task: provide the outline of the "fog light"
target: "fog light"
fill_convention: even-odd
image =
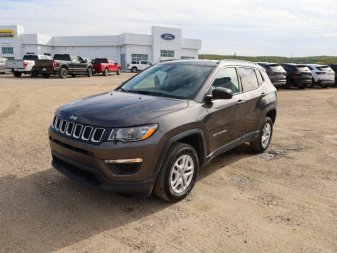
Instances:
[[[105,160],[105,163],[115,163],[119,164],[128,163],[141,163],[142,161],[142,159],[140,158],[136,158],[132,159],[125,159],[109,160]]]

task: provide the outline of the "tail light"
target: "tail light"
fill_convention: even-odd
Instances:
[[[52,69],[55,70],[56,68],[56,63],[53,59],[52,64]]]
[[[23,66],[25,69],[28,65],[28,62],[24,61],[23,62]]]
[[[322,75],[327,73],[326,72],[314,72],[318,75]]]

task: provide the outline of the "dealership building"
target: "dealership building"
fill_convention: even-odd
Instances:
[[[69,54],[91,59],[102,57],[111,58],[120,63],[123,69],[125,69],[126,64],[143,60],[147,60],[155,63],[162,61],[174,59],[197,59],[199,50],[201,49],[201,40],[197,39],[193,39],[183,38],[181,29],[175,28],[153,26],[151,35],[143,34],[124,33],[119,35],[103,36],[51,36],[39,34],[28,34],[24,33],[24,27],[17,25],[11,25],[7,26],[0,26],[0,47],[1,45],[0,57],[4,57],[10,59],[18,59],[22,58],[24,54],[29,53],[54,55],[55,54]]]

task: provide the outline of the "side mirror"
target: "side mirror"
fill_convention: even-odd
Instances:
[[[231,99],[233,97],[233,93],[232,90],[225,88],[221,87],[217,87],[212,90],[212,95],[208,95],[206,96],[206,100],[209,101],[217,99]]]

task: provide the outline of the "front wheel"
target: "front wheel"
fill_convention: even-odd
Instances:
[[[105,69],[103,73],[104,76],[108,76],[109,74],[109,70],[107,69]]]
[[[87,71],[87,77],[91,77],[93,73],[92,69],[90,68],[88,68]]]
[[[139,70],[135,67],[132,67],[131,72],[133,73],[135,73]]]
[[[320,84],[321,88],[325,88],[324,89],[328,87],[329,85],[325,83],[325,84],[322,83]]]
[[[176,202],[186,197],[192,189],[195,183],[199,165],[198,157],[196,152],[194,148],[188,144],[182,143],[175,143],[170,149],[166,157],[165,158],[158,176],[154,189],[154,193],[159,197],[170,202]]]
[[[120,67],[116,73],[118,75],[120,75],[121,68],[120,70]]]
[[[258,137],[256,140],[250,143],[251,147],[253,151],[261,153],[265,151],[269,146],[271,142],[273,130],[273,123],[270,117],[266,117],[263,124]]]

